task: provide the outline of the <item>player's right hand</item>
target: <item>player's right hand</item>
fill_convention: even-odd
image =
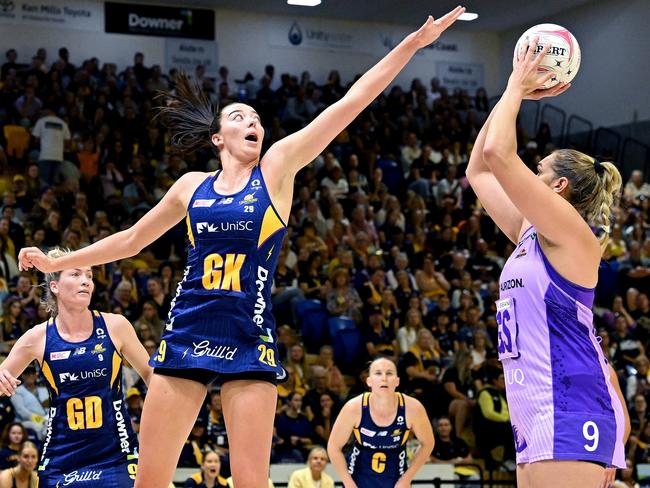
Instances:
[[[54,267],[52,265],[52,260],[45,255],[38,247],[27,247],[20,250],[18,258],[19,264],[19,270],[22,271],[28,270],[35,266],[40,271],[44,273],[55,271]]]
[[[14,393],[17,386],[20,385],[21,381],[11,375],[9,371],[5,369],[0,370],[0,393],[4,396],[12,396]]]

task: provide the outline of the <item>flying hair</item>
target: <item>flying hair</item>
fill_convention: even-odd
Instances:
[[[185,72],[180,72],[176,79],[176,86],[174,91],[160,91],[156,98],[162,103],[157,110],[156,118],[160,117],[164,125],[171,131],[171,143],[173,147],[183,152],[191,152],[201,149],[209,148],[217,155],[218,150],[211,140],[212,135],[219,132],[220,128],[218,109],[213,106],[208,97],[197,82],[190,79]]]

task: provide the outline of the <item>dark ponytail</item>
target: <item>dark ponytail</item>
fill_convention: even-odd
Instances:
[[[175,93],[163,91],[157,96],[162,102],[156,117],[161,117],[163,124],[171,131],[171,143],[173,147],[184,152],[191,152],[205,148],[211,148],[216,154],[218,150],[211,140],[212,135],[219,132],[220,128],[219,117],[207,96],[198,83],[189,79],[186,73],[181,72],[177,75]]]

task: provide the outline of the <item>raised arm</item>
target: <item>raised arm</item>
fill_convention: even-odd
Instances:
[[[338,416],[332,428],[327,447],[327,451],[331,462],[344,485],[345,488],[357,488],[356,484],[348,472],[347,463],[342,450],[348,441],[359,418],[361,409],[360,403],[357,399],[353,399],[345,404]]]
[[[510,200],[499,182],[483,159],[483,153],[486,136],[495,112],[496,105],[479,132],[479,133],[472,149],[466,173],[468,179],[481,204],[500,229],[512,242],[517,243],[524,220],[521,213]]]
[[[293,176],[322,152],[333,139],[346,127],[379,95],[383,92],[419,49],[432,43],[466,10],[460,6],[435,21],[431,15],[422,27],[409,35],[397,46],[355,83],[343,98],[323,111],[317,118],[304,128],[274,144],[268,151],[263,159],[262,166],[268,165],[273,169],[266,173]],[[265,172],[265,179],[269,180]]]
[[[137,254],[145,247],[157,239],[182,219],[185,214],[192,191],[205,176],[204,173],[192,172],[184,175],[178,180],[174,184],[158,204],[133,225],[129,229],[116,233],[89,246],[56,259],[50,259],[36,247],[22,248],[19,254],[19,266],[22,271],[34,267],[43,272],[50,272],[102,264],[126,258]]]
[[[552,73],[541,76],[537,73],[537,67],[548,50],[550,44],[534,58],[537,43],[534,39],[528,50],[518,53],[514,61],[515,67],[499,104],[495,107],[484,144],[482,156],[510,200],[528,221],[552,244],[571,249],[585,249],[583,255],[592,262],[591,250],[598,254],[595,258],[600,259],[596,239],[589,226],[571,204],[554,191],[540,178],[527,168],[517,154],[515,123],[522,100],[530,95],[536,96],[545,83],[551,78]],[[560,94],[570,86],[559,84],[550,89],[542,91],[540,96],[550,96]]]

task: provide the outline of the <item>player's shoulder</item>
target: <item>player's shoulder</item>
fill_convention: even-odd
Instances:
[[[214,173],[213,172],[191,171],[183,174],[174,184],[174,186],[190,186],[199,184]]]
[[[48,326],[55,326],[48,321],[42,322],[32,327],[23,334],[22,337],[27,339],[31,341],[45,338]]]
[[[350,418],[356,418],[361,416],[362,405],[364,394],[360,394],[348,400],[343,406],[340,413]]]
[[[350,399],[346,402],[345,407],[352,408],[354,408],[362,405],[363,399],[366,394],[367,393],[362,393]]]
[[[121,337],[125,333],[134,330],[134,327],[128,319],[124,316],[120,314],[109,313],[105,312],[100,312],[102,317],[103,318],[109,333],[113,338],[117,338]]]
[[[407,417],[409,413],[417,415],[423,413],[423,411],[426,416],[426,412],[422,403],[417,399],[411,396],[402,393],[404,400],[405,407],[407,412]]]

